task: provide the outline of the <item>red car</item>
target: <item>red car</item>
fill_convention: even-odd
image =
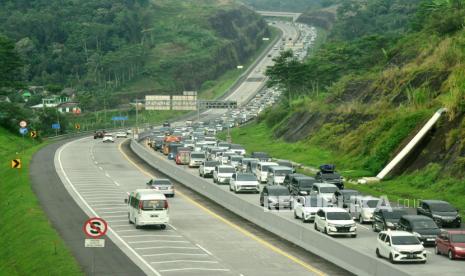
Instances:
[[[439,235],[438,235],[436,239],[436,243],[435,252],[439,255],[443,254],[448,256],[450,260],[457,259],[465,259],[465,230],[447,230],[449,231],[444,231]]]

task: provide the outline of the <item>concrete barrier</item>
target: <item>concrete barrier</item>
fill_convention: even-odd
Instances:
[[[271,232],[357,275],[363,275],[400,276],[409,274],[403,271],[401,267],[394,266],[385,260],[379,260],[373,254],[369,255],[352,248],[336,239],[320,234],[305,227],[302,223],[298,223],[294,220],[288,218],[282,217],[277,214],[269,212],[265,212],[263,208],[247,201],[234,194],[224,190],[218,186],[213,185],[202,178],[192,174],[172,162],[153,154],[153,152],[135,140],[131,140],[130,148],[136,154],[154,168],[171,177],[178,182],[182,183],[186,186],[203,195],[238,215]]]

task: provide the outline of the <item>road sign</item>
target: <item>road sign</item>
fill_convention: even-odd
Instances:
[[[21,159],[18,158],[16,159],[11,160],[11,168],[20,169],[21,169],[22,165]]]
[[[91,218],[84,223],[83,229],[84,233],[89,237],[95,239],[105,235],[108,229],[108,227],[107,222],[100,218],[95,217],[97,218]]]
[[[24,136],[25,135],[27,134],[28,130],[27,128],[20,128],[19,130],[20,134]]]
[[[31,138],[37,138],[38,134],[37,135],[37,131],[31,131],[30,134]]]
[[[75,129],[79,130],[81,128],[80,124],[76,123],[75,125]]]
[[[54,124],[53,123],[51,127],[53,128],[51,129],[60,129],[60,124],[59,123],[55,123]]]
[[[114,121],[123,121],[128,120],[128,116],[113,116],[112,119]]]
[[[23,120],[21,121],[20,121],[19,125],[21,128],[25,128],[27,126],[27,122]]]
[[[88,248],[101,248],[105,247],[105,239],[85,239],[85,247]]]

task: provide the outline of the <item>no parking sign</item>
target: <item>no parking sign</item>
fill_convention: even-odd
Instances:
[[[96,239],[105,235],[108,229],[108,225],[106,221],[100,218],[96,217],[95,218],[91,218],[87,220],[84,224],[83,229],[84,232],[88,237]]]

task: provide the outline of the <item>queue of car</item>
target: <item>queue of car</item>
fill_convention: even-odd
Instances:
[[[229,186],[229,190],[235,193],[259,193],[258,204],[269,210],[291,210],[296,218],[305,223],[314,223],[314,229],[330,236],[340,236],[357,237],[357,222],[361,224],[371,224],[373,231],[379,232],[376,244],[376,255],[381,258],[385,258],[394,263],[401,262],[414,262],[423,263],[427,261],[424,246],[434,246],[437,254],[442,254],[452,258],[464,258],[465,249],[457,245],[465,235],[465,230],[449,231],[440,228],[446,226],[460,227],[461,219],[457,210],[445,201],[429,200],[422,201],[415,215],[406,208],[385,206],[382,199],[367,195],[362,195],[357,190],[344,189],[344,179],[335,169],[333,165],[322,165],[317,173],[313,176],[297,173],[292,161],[274,159],[266,152],[252,152],[248,155],[243,146],[215,139],[207,134],[205,126],[192,123],[190,127],[175,129],[181,135],[176,139],[165,139],[173,135],[173,130],[163,139],[157,139],[164,142],[159,147],[152,136],[152,149],[163,152],[162,148],[168,148],[166,155],[173,154],[177,164],[184,164],[192,168],[198,167],[199,177],[212,178],[214,183]],[[154,131],[154,136],[167,134]],[[180,157],[187,158],[182,162],[178,161]],[[199,129],[204,129],[203,135]]]

